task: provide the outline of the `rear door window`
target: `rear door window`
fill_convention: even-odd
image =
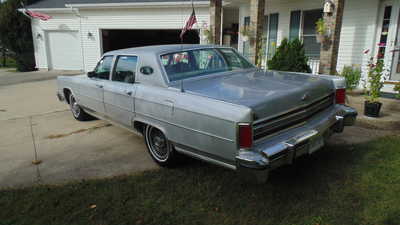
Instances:
[[[138,62],[137,56],[118,56],[116,62],[114,72],[112,77],[112,81],[116,81],[120,82],[129,83],[133,84],[135,82],[135,78],[137,65],[137,60]]]

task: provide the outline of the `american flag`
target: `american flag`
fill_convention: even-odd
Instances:
[[[180,36],[181,40],[183,40],[183,37],[184,35],[187,31],[192,29],[193,25],[197,23],[197,20],[194,8],[191,15],[186,23],[185,27],[182,30]]]
[[[43,21],[46,21],[52,18],[52,17],[43,13],[35,12],[28,10],[22,2],[21,4],[25,11],[24,10],[24,14],[31,18],[35,18],[39,19]]]

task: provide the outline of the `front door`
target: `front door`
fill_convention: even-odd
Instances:
[[[400,80],[400,61],[399,56],[400,46],[399,13],[400,5],[397,0],[385,0],[381,2],[379,20],[379,24],[377,38],[377,57],[384,60],[386,71],[391,74],[386,74],[389,80]]]
[[[399,19],[397,21],[397,28],[396,32],[395,45],[392,51],[393,53],[393,59],[392,64],[390,77],[389,79],[393,81],[400,81],[400,16]],[[397,10],[396,13],[399,13]]]
[[[104,93],[104,88],[103,90],[105,84],[109,79],[111,71],[113,59],[113,56],[104,56],[100,61],[93,72],[93,76],[85,81],[81,83],[80,89],[80,93],[79,104],[96,112],[101,114],[105,114],[104,101],[103,103]]]
[[[135,81],[137,62],[137,56],[118,56],[116,59],[111,81],[105,82],[104,89],[104,100],[106,115],[108,117],[112,120],[124,126],[128,127],[132,127],[132,124],[131,124],[134,113],[134,99],[136,88]]]

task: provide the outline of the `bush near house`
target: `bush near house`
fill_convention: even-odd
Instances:
[[[8,0],[0,4],[0,40],[3,46],[16,54],[13,57],[16,63],[17,71],[30,71],[35,69],[34,53],[32,35],[31,27],[29,18],[26,17],[17,9],[21,7],[20,3],[22,2],[19,0]],[[30,4],[34,1],[22,1],[26,4]]]
[[[394,90],[395,91],[397,92],[396,97],[400,99],[400,83],[399,83],[395,85]]]
[[[341,76],[345,78],[346,82],[346,86],[348,90],[352,90],[356,88],[359,84],[361,76],[361,70],[360,68],[356,68],[352,66],[345,66],[342,71],[340,75]]]
[[[305,51],[303,43],[300,40],[296,39],[292,41],[288,41],[285,37],[282,42],[280,46],[278,47],[276,52],[272,59],[268,61],[268,69],[273,70],[285,71],[296,72],[300,72],[311,73],[312,71],[307,63],[308,59],[305,54]]]

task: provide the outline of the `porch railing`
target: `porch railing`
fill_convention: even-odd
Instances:
[[[309,57],[308,62],[307,64],[309,65],[312,71],[312,74],[318,74],[319,72],[320,59],[315,57]]]

